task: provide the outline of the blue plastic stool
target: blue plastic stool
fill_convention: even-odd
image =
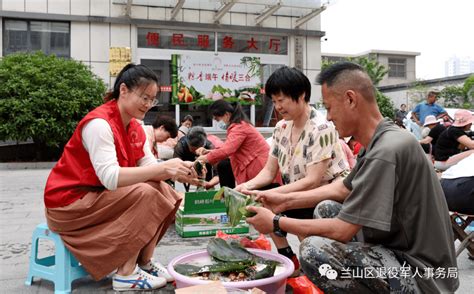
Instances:
[[[29,269],[28,275],[25,284],[29,286],[33,283],[33,277],[37,277],[55,282],[54,283],[55,294],[70,293],[71,291],[71,285],[74,280],[88,275],[88,274],[64,245],[59,235],[51,231],[45,222],[37,226],[33,233]],[[53,241],[55,246],[55,255],[49,256],[44,258],[38,259],[38,245],[39,239],[48,239]]]

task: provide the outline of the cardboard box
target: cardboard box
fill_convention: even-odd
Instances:
[[[175,225],[177,233],[183,237],[214,236],[217,231],[220,230],[228,234],[247,234],[249,231],[249,225],[243,220],[235,227],[231,227],[228,223],[228,218],[225,212],[226,210],[224,203],[224,200],[218,201],[213,200],[214,195],[217,191],[211,190],[213,191],[191,192],[186,192],[184,199],[184,205],[177,211]]]

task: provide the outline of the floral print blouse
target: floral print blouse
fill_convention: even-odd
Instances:
[[[327,159],[331,159],[329,166],[324,175],[322,180],[322,184],[327,184],[339,176],[344,176],[348,174],[349,170],[348,164],[344,159],[343,151],[339,141],[339,136],[333,124],[327,121],[324,115],[312,108],[310,108],[310,115],[298,140],[294,146],[291,145],[291,134],[293,125],[293,121],[288,121],[282,120],[278,122],[274,130],[272,144],[269,154],[277,159],[284,184],[292,183],[305,177],[307,173],[307,169],[310,165],[315,164]]]

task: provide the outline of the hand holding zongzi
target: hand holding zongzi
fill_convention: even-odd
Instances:
[[[262,207],[250,206],[246,206],[246,210],[255,215],[251,217],[247,217],[246,221],[253,226],[259,232],[263,234],[273,233],[273,219],[275,215],[269,209]]]

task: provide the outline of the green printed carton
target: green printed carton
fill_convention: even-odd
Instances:
[[[237,226],[231,227],[228,222],[224,200],[218,201],[213,200],[214,196],[217,191],[211,190],[210,191],[192,192],[185,192],[184,205],[177,211],[175,225],[177,233],[182,237],[214,236],[217,231],[220,230],[228,234],[247,234],[249,231],[249,227],[245,220],[241,220]]]

